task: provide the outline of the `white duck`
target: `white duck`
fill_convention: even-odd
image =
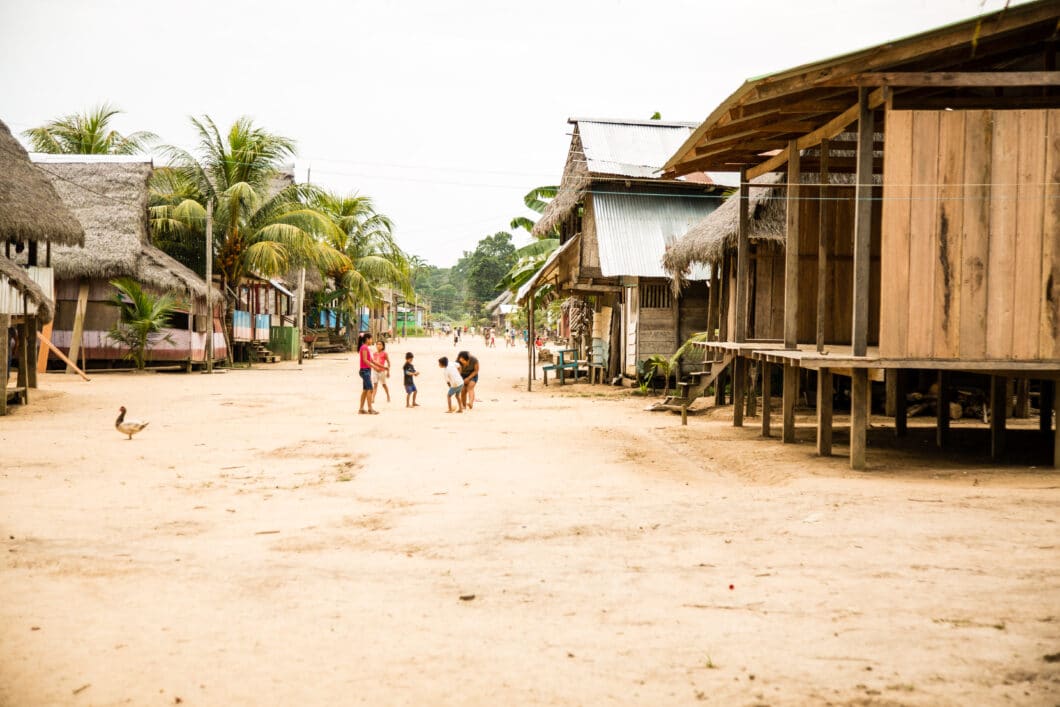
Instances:
[[[125,420],[126,411],[126,407],[120,406],[120,413],[115,422],[115,428],[121,433],[127,435],[131,441],[133,435],[139,432],[149,425],[149,421]]]

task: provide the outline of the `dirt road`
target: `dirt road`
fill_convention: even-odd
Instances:
[[[450,342],[414,340],[390,347],[396,361],[407,347],[417,353],[422,408],[406,409],[398,376],[379,416],[358,416],[356,357],[336,356],[216,375],[100,374],[90,383],[49,373],[33,405],[0,420],[0,705],[676,704],[1055,705],[1060,699],[1060,640],[1060,476],[1042,469],[887,465],[875,473],[850,474],[842,457],[818,461],[810,444],[784,445],[704,416],[681,428],[678,416],[639,412],[645,401],[597,385],[525,393],[523,350],[478,350],[483,366],[479,405],[468,415],[447,415],[437,355],[454,353]],[[152,424],[129,442],[112,428],[121,404]]]

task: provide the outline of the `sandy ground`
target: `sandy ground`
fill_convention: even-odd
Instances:
[[[356,361],[346,354],[217,375],[107,374],[87,383],[59,374],[46,375],[34,404],[0,420],[0,705],[668,704],[1053,705],[1060,703],[1060,663],[1044,659],[1060,651],[1060,478],[1050,470],[936,459],[927,467],[912,455],[870,450],[871,473],[849,473],[844,458],[816,459],[809,441],[790,446],[759,438],[755,427],[736,430],[720,415],[693,417],[685,428],[674,414],[640,412],[645,400],[585,384],[525,393],[523,350],[482,350],[481,402],[470,415],[446,415],[437,355],[454,353],[443,341],[414,340],[391,349],[416,351],[423,407],[407,410],[398,383],[377,417],[356,415]],[[152,424],[131,442],[111,427],[119,404]]]

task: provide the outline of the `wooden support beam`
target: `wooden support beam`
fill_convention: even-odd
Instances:
[[[48,355],[48,347],[39,347],[37,362],[37,373],[44,373],[47,371]],[[54,322],[48,322],[47,324],[43,325],[42,330],[44,338],[51,340],[50,339]]]
[[[29,330],[28,317],[24,316],[18,330],[18,351],[17,355],[18,363],[17,386],[25,390],[24,397],[24,402],[28,403],[28,368],[35,363],[29,356],[30,347],[28,344],[28,338]]]
[[[855,470],[864,470],[866,466],[866,450],[868,419],[868,392],[869,386],[868,369],[859,368],[852,370],[850,432],[850,469]]]
[[[825,139],[833,138],[845,130],[852,123],[859,118],[861,110],[860,101],[818,129],[807,134],[795,141],[798,150],[802,150],[817,146]],[[788,147],[782,152],[766,161],[747,170],[747,178],[752,179],[766,173],[776,171],[788,161],[791,151]],[[869,107],[873,109],[880,107],[884,101],[884,92],[882,88],[874,91],[869,95]]]
[[[831,456],[833,437],[833,378],[830,369],[825,368],[818,370],[817,385],[817,455],[822,456]]]
[[[785,364],[783,368],[782,413],[782,441],[787,444],[796,442],[795,429],[795,409],[798,396],[799,382],[799,367]]]
[[[1011,87],[1037,87],[1060,86],[1060,71],[1003,71],[957,72],[928,71],[926,72],[866,72],[826,81],[816,85],[838,86],[878,87],[883,86],[918,87],[950,87],[963,88],[986,87],[990,88]]]
[[[27,388],[38,389],[37,370],[38,349],[36,344],[37,340],[37,319],[36,315],[27,315],[24,324],[27,339],[26,339],[28,363],[27,370]]]
[[[826,185],[830,180],[829,162],[830,156],[830,140],[823,140],[820,147],[820,161],[819,178],[822,186],[818,186],[819,204],[817,293],[816,310],[816,348],[819,353],[824,353],[825,321],[827,312],[828,256],[831,227],[830,216],[835,212],[827,198],[830,193]]]
[[[50,349],[54,353],[64,362],[73,367],[76,373],[87,382],[91,380],[86,373],[67,357],[56,347],[49,340],[42,332],[37,332],[37,338],[46,346],[41,349],[46,351]]]
[[[998,462],[1004,454],[1007,399],[1007,379],[1002,376],[991,376],[990,404],[991,408],[990,430],[991,450],[991,459]]]
[[[733,403],[733,427],[742,427],[743,423],[746,383],[746,360],[741,356],[736,356],[733,361],[732,367],[733,373],[732,383]]]
[[[889,417],[896,417],[897,377],[897,369],[888,369],[884,371],[885,377],[885,395],[884,414]]]
[[[1056,389],[1058,383],[1054,382],[1053,386],[1052,401],[1052,410],[1057,419],[1056,430],[1053,438],[1054,442],[1053,447],[1053,464],[1054,468],[1060,468],[1060,395]]]
[[[7,415],[7,391],[9,372],[10,353],[8,349],[11,319],[11,314],[0,314],[0,416]]]
[[[718,328],[721,295],[720,290],[721,287],[720,262],[711,265],[711,276],[708,294],[708,320],[707,325],[708,340],[713,341],[718,341]]]
[[[895,369],[895,433],[897,437],[902,437],[906,436],[908,430],[907,419],[907,411],[908,407],[907,394],[907,382],[908,374],[905,370]]]
[[[753,417],[757,414],[756,410],[757,406],[756,381],[757,364],[755,362],[748,360],[746,368],[746,377],[747,381],[746,394],[746,406],[745,415],[748,417]]]
[[[746,170],[740,170],[740,190],[738,208],[736,295],[735,341],[741,343],[746,341],[747,335],[750,278],[749,277],[749,252],[750,248],[749,233],[749,191],[746,180]]]
[[[772,365],[763,361],[761,364],[761,380],[763,403],[761,419],[761,435],[767,438],[771,436],[771,415]]]
[[[714,383],[715,391],[715,407],[720,407],[726,404],[725,386],[727,374],[724,370],[716,378]]]
[[[950,376],[942,371],[938,371],[937,378],[938,394],[936,400],[936,444],[938,448],[943,449],[947,446],[950,426],[950,418],[949,409],[950,397],[948,388]]]
[[[872,143],[874,132],[874,114],[868,89],[860,88],[859,93],[858,142],[856,184],[855,226],[853,242],[854,264],[852,330],[852,352],[854,356],[865,356],[867,352],[867,343],[870,293],[871,241],[872,214],[874,206],[872,195]]]
[[[783,336],[785,348],[791,350],[797,348],[798,329],[799,249],[800,225],[799,221],[800,205],[800,161],[799,150],[793,140],[788,149],[791,157],[788,163],[788,186],[786,194],[785,261],[784,304],[784,317]]]
[[[729,319],[731,292],[732,270],[732,255],[726,255],[723,261],[724,265],[722,274],[721,293],[719,312],[720,319],[719,323],[720,339],[723,341],[729,341]]]
[[[1048,434],[1052,428],[1052,420],[1056,385],[1054,381],[1046,380],[1040,380],[1040,387],[1039,410],[1039,428],[1042,433]]]
[[[84,322],[86,313],[89,293],[89,282],[84,280],[79,283],[78,296],[75,313],[74,324],[69,352],[69,358],[73,361],[77,361],[79,353],[83,343]],[[74,371],[72,367],[68,366],[67,373],[73,373]]]

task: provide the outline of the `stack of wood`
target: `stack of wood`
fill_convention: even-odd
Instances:
[[[987,393],[979,389],[970,387],[961,387],[950,391],[949,416],[952,421],[966,417],[986,421],[989,407],[989,397]],[[907,397],[907,415],[911,417],[921,415],[937,416],[939,399],[937,383],[931,385],[927,393],[917,392],[910,393]]]

